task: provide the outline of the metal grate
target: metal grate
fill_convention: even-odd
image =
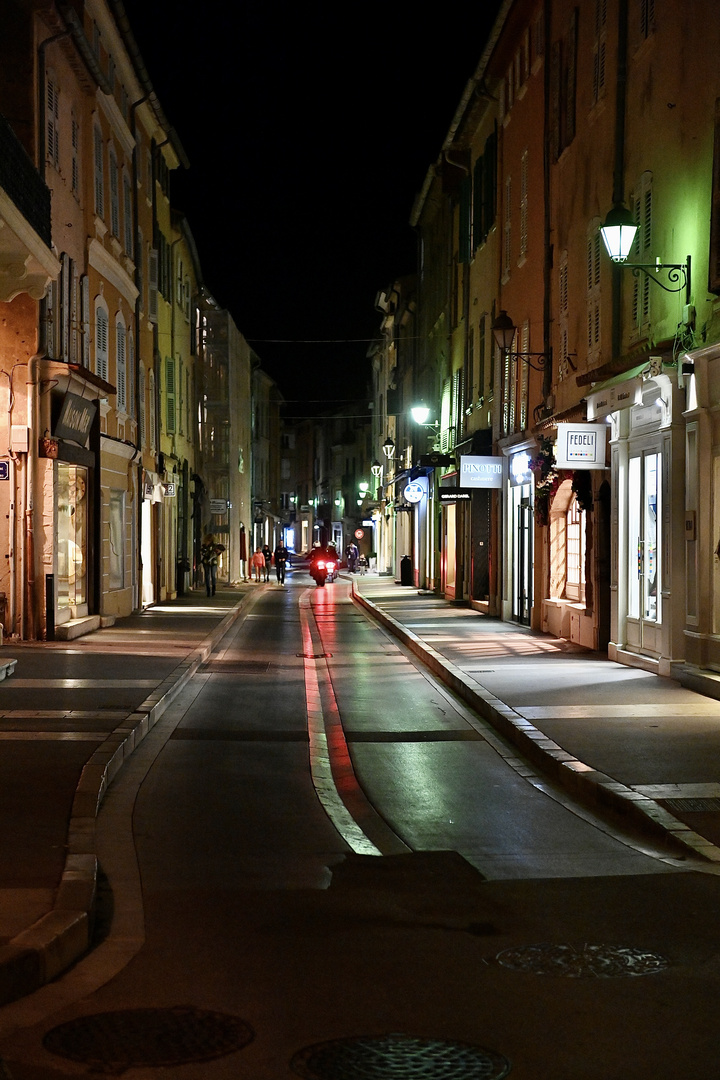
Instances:
[[[720,798],[678,798],[676,799],[668,799],[662,800],[664,806],[671,810],[681,813],[694,812],[715,812],[720,811]]]
[[[465,1043],[419,1038],[403,1034],[389,1034],[381,1036],[339,1039],[306,1048],[293,1057],[290,1066],[294,1073],[309,1080],[499,1080],[510,1072],[510,1065],[506,1058],[491,1051]]]
[[[557,975],[567,977],[617,977],[640,976],[661,971],[668,967],[668,961],[662,956],[642,950],[623,946],[585,944],[576,945],[568,944],[536,944],[504,950],[496,956],[496,960],[503,966],[515,971],[541,975]]]
[[[240,1050],[255,1038],[252,1028],[238,1017],[189,1007],[145,1008],[102,1013],[77,1018],[49,1030],[43,1038],[43,1045],[50,1052],[73,1061],[86,1063],[99,1072],[118,1074],[130,1068],[145,1067],[171,1067],[194,1062],[208,1061]]]

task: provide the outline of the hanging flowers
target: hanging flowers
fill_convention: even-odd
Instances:
[[[537,456],[530,460],[530,468],[534,475],[535,483],[535,512],[536,522],[541,525],[547,525],[549,521],[549,510],[551,501],[561,482],[562,478],[560,471],[556,467],[556,460],[554,454],[554,443],[549,439],[540,435],[539,442],[539,450]]]

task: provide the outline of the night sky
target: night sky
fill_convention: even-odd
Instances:
[[[189,157],[190,170],[173,176],[172,203],[186,214],[198,247],[205,283],[220,304],[226,306],[287,400],[365,398],[368,374],[367,341],[342,343],[375,336],[380,325],[374,297],[396,277],[414,270],[416,242],[408,217],[429,165],[436,160],[463,90],[480,57],[499,0],[469,4],[448,0],[431,20],[415,5],[241,3],[180,6],[168,0],[123,0],[155,90]],[[340,343],[300,344],[310,338]],[[270,339],[290,340],[293,344],[270,344]]]

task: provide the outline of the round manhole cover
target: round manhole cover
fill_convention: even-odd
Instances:
[[[619,946],[596,944],[537,944],[505,950],[497,955],[496,959],[502,966],[518,971],[541,975],[558,975],[568,977],[620,977],[639,976],[654,973],[666,969],[669,963],[664,957],[641,949]]]
[[[254,1038],[252,1027],[238,1017],[189,1007],[145,1008],[102,1013],[77,1018],[51,1029],[43,1038],[43,1044],[48,1051],[71,1060],[88,1064],[100,1072],[118,1074],[132,1067],[176,1066],[188,1063],[208,1061],[242,1049]]]
[[[402,1034],[391,1034],[382,1036],[339,1039],[308,1047],[295,1055],[291,1062],[292,1071],[308,1080],[493,1080],[507,1076],[510,1070],[510,1063],[500,1055],[476,1046],[458,1042],[418,1038]]]

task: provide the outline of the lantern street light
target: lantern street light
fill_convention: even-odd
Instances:
[[[543,352],[512,352],[517,328],[505,309],[501,310],[491,325],[493,336],[498,347],[504,355],[522,360],[535,370],[540,371],[545,368],[550,359],[550,354]],[[576,370],[575,366],[570,358],[573,354],[566,354],[572,369]],[[531,357],[537,357],[536,363],[532,363]]]
[[[638,277],[642,273],[666,292],[671,293],[680,293],[684,288],[686,295],[686,303],[690,303],[691,287],[691,256],[688,255],[685,263],[661,263],[659,258],[653,263],[626,263],[638,228],[630,209],[617,202],[609,212],[600,230],[606,249],[614,264],[631,270],[634,276]],[[667,272],[667,285],[657,275],[660,270]]]

